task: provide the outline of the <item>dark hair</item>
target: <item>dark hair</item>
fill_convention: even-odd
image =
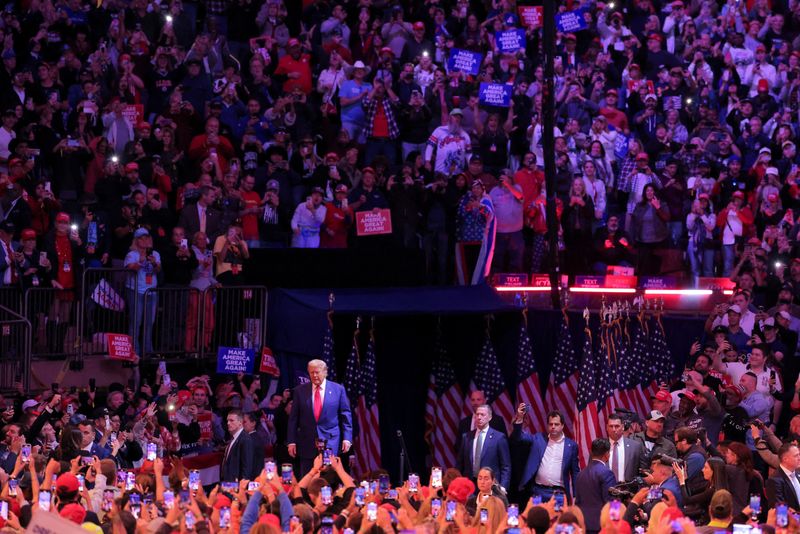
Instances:
[[[784,442],[778,450],[777,455],[780,461],[783,461],[784,458],[791,449],[792,448],[797,446],[790,442]]]
[[[695,444],[698,440],[698,432],[694,429],[687,427],[681,427],[675,430],[676,439],[676,443],[678,441],[686,440],[690,445]]]
[[[706,460],[712,470],[712,474],[711,485],[714,490],[730,490],[725,461],[717,457],[710,457]]]
[[[550,419],[554,417],[558,417],[562,425],[563,425],[565,424],[565,420],[563,414],[559,411],[555,410],[551,410],[547,415],[547,421],[549,422]]]
[[[536,534],[544,534],[550,529],[550,518],[547,510],[540,506],[533,506],[528,512],[526,522],[529,529]]]
[[[752,452],[745,444],[735,441],[733,441],[727,444],[728,450],[732,452],[736,457],[737,460],[735,465],[743,470],[748,481],[752,479],[755,474],[754,469]]]
[[[599,438],[594,440],[591,445],[591,455],[593,458],[597,458],[601,457],[606,454],[610,451],[610,443],[608,439],[603,438]]]

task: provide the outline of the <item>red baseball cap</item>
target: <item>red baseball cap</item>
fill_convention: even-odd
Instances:
[[[56,491],[62,493],[77,492],[79,488],[79,483],[77,478],[73,474],[69,473],[64,473],[59,476],[56,480]]]
[[[735,191],[732,196],[735,198],[737,198],[744,199],[745,197],[743,192],[741,191]]]
[[[660,42],[663,42],[663,36],[657,33],[652,33],[648,35],[648,40],[656,40]]]
[[[138,170],[139,168],[138,164],[134,162],[132,162],[125,165],[125,171],[131,171]]]
[[[419,21],[413,24],[413,29],[415,30],[419,30],[419,29],[423,30],[425,29],[425,25],[423,22]]]
[[[36,239],[36,234],[34,230],[29,228],[25,228],[21,233],[21,239],[23,240]]]
[[[295,47],[296,46],[300,46],[300,43],[298,39],[294,38],[290,38],[287,43],[287,48]]]
[[[639,152],[634,158],[638,161],[649,161],[649,157],[647,153],[645,152]]]
[[[670,402],[672,401],[672,397],[670,393],[668,391],[664,390],[659,390],[655,395],[651,397],[651,400],[656,400],[664,402]]]
[[[696,403],[697,399],[696,395],[692,392],[687,390],[687,391],[683,392],[678,395],[681,398],[686,398],[690,400],[691,401]]]
[[[56,215],[55,222],[70,222],[70,216],[65,212],[60,212]]]

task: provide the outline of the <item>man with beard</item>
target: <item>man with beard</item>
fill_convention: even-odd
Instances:
[[[461,128],[461,122],[464,114],[460,108],[455,108],[449,112],[449,124],[445,126],[440,126],[433,131],[429,139],[424,158],[426,167],[430,170],[448,176],[452,176],[464,171],[471,154],[471,140],[469,134]],[[435,161],[433,158],[435,151]]]

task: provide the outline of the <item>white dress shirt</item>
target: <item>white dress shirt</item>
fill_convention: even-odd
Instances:
[[[625,481],[625,451],[624,436],[618,440],[618,455],[617,470],[614,474],[618,481]],[[615,441],[610,441],[611,446],[609,460],[609,468],[613,469],[613,459]]]
[[[546,448],[535,477],[535,483],[544,486],[564,486],[562,475],[562,468],[564,452],[565,437],[562,433],[561,439],[557,440],[549,439]]]

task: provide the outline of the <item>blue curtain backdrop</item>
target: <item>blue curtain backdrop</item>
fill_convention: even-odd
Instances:
[[[431,364],[433,360],[437,326],[440,322],[444,340],[463,390],[467,392],[476,360],[484,339],[487,313],[492,313],[491,334],[506,383],[511,390],[515,389],[517,349],[521,312],[505,303],[489,288],[450,288],[432,289],[412,288],[383,290],[337,290],[333,328],[338,377],[342,378],[358,314],[363,318],[360,340],[362,351],[366,345],[371,315],[375,316],[375,330],[383,463],[396,479],[399,472],[399,445],[395,434],[398,429],[403,431],[413,470],[426,477],[429,469],[427,445],[424,440],[424,412]],[[268,340],[281,369],[279,388],[295,387],[298,376],[306,376],[306,361],[320,356],[327,323],[328,290],[273,290],[270,295]],[[542,385],[547,384],[562,316],[558,311],[529,309],[528,327]],[[702,337],[703,319],[671,316],[662,319],[666,332],[666,339],[679,373],[688,355],[688,349],[694,340]],[[575,350],[580,354],[584,324],[580,311],[568,313]],[[597,316],[593,313],[591,327],[594,332],[597,327]]]

